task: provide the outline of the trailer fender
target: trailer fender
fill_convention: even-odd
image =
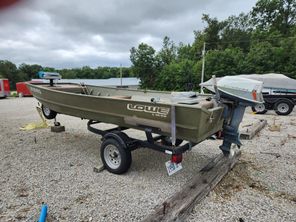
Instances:
[[[271,106],[270,108],[272,109],[275,103],[276,103],[281,100],[288,102],[293,103],[293,99],[284,98],[284,96],[282,97],[272,98],[268,97],[270,98],[264,98],[265,103],[266,103]]]
[[[115,132],[110,132],[106,134],[103,136],[103,140],[109,139],[110,138],[114,139],[119,143],[126,149],[128,148],[128,145],[127,145],[130,139],[125,133],[118,131],[113,131]]]
[[[267,99],[269,100],[265,99],[263,100],[265,100],[264,103],[266,110],[270,110],[273,109],[274,103],[277,101],[275,100],[271,100]]]
[[[277,98],[274,103],[276,103],[280,101],[282,102],[282,101],[293,104],[293,101],[289,100],[291,99],[283,98]]]

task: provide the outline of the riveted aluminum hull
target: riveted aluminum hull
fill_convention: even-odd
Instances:
[[[114,124],[123,127],[133,128],[143,130],[150,127],[154,132],[163,135],[171,135],[171,109],[173,105],[175,109],[176,137],[179,139],[187,140],[195,143],[199,143],[218,131],[222,129],[223,121],[222,112],[223,114],[223,107],[213,107],[209,105],[209,102],[205,100],[207,96],[198,96],[201,102],[190,104],[183,104],[179,102],[171,102],[171,94],[167,92],[132,90],[92,86],[83,87],[77,84],[59,84],[54,87],[50,87],[45,84],[27,83],[28,86],[34,97],[44,105],[59,113],[102,122]]]

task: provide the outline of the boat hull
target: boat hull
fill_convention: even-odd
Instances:
[[[190,105],[170,103],[155,103],[134,99],[129,99],[128,95],[134,94],[146,96],[145,91],[132,91],[114,89],[109,89],[105,87],[97,87],[91,86],[89,89],[93,95],[88,95],[79,93],[79,87],[75,92],[75,88],[70,90],[65,89],[61,90],[57,90],[41,84],[37,84],[27,83],[28,86],[34,97],[47,107],[59,113],[86,119],[94,120],[107,123],[115,124],[119,126],[143,130],[149,127],[154,133],[171,136],[172,110],[173,105],[175,108],[176,138],[186,140],[196,143],[199,143],[218,131],[222,129],[223,121],[222,115],[223,111],[223,107],[208,108],[197,105]],[[155,95],[169,97],[169,93],[154,92]],[[115,90],[117,95],[113,96],[107,96],[109,91],[113,94]],[[104,95],[97,95],[102,91]]]

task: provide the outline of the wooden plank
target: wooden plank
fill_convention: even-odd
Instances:
[[[185,184],[181,190],[173,195],[154,209],[155,210],[142,221],[146,222],[167,221],[184,221],[186,217],[190,214],[192,210],[195,205],[203,200],[209,193],[222,179],[227,173],[231,170],[238,160],[240,156],[240,151],[236,151],[233,155],[225,156],[221,154],[217,156],[213,159],[201,170],[192,178],[192,180]]]
[[[245,130],[241,131],[240,136],[241,139],[249,140],[251,139],[260,131],[267,125],[267,120],[263,119],[259,120],[259,121],[252,124],[248,127]]]

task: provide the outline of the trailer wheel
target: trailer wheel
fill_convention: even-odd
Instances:
[[[42,104],[41,108],[42,112],[46,119],[54,119],[56,116],[57,114],[58,113],[50,109],[46,106],[45,106]]]
[[[294,106],[290,101],[286,100],[281,100],[276,103],[275,102],[274,108],[275,112],[279,115],[289,115],[293,110]]]
[[[265,106],[265,104],[261,103],[263,104],[256,104],[256,105],[252,107],[252,111],[256,114],[264,114],[268,111],[267,110]]]
[[[108,138],[103,141],[100,152],[101,154],[101,158],[104,165],[109,172],[117,174],[122,174],[126,172],[130,167],[132,160],[131,155],[131,151],[127,148],[126,148],[115,139],[113,138]]]
[[[170,137],[165,137],[161,139],[162,144],[166,146],[172,146],[172,142]],[[183,141],[184,140],[178,139],[176,139],[175,146],[179,146]]]

